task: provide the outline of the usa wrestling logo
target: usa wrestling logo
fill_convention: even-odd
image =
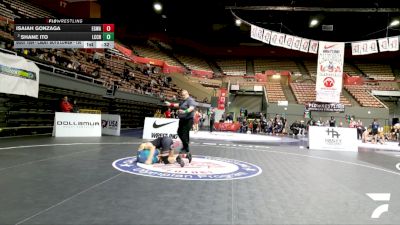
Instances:
[[[158,164],[148,165],[136,162],[136,157],[130,157],[119,159],[113,162],[113,167],[120,171],[132,174],[150,177],[171,179],[190,180],[202,180],[206,181],[242,179],[253,177],[262,173],[261,167],[245,162],[236,160],[206,156],[193,156],[193,160],[190,164],[186,163],[184,167],[181,167],[177,164]]]

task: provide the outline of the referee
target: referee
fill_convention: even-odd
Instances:
[[[176,103],[165,102],[166,106],[171,107],[180,108],[177,112],[179,120],[179,125],[177,133],[182,142],[183,148],[181,149],[181,153],[187,153],[186,157],[188,158],[190,164],[192,158],[189,147],[190,136],[189,138],[190,131],[193,125],[194,109],[196,105],[196,103],[189,95],[188,91],[186,90],[182,90],[181,93],[182,100],[180,101],[179,105]]]

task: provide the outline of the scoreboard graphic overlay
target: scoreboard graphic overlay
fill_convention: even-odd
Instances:
[[[114,24],[108,23],[102,23],[101,21],[93,19],[29,19],[17,20],[15,21],[14,44],[14,48],[114,48]]]

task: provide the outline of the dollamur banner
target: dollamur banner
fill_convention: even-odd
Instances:
[[[338,42],[325,42],[319,41],[318,60],[317,74],[316,87],[316,102],[340,103],[340,95],[342,88],[343,67],[344,57],[344,50],[345,44]]]
[[[13,55],[8,54],[0,53],[0,92],[3,93],[21,95],[25,95],[33,97],[38,98],[39,80],[39,68],[32,62],[27,61],[25,58]]]

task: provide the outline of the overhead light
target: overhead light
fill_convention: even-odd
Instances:
[[[158,3],[154,3],[153,6],[154,10],[158,12],[160,12],[162,9],[162,5],[161,4],[157,2]]]
[[[389,26],[391,27],[398,26],[400,23],[400,22],[397,18],[396,20],[393,20],[390,24]]]
[[[236,19],[235,22],[236,26],[240,26],[242,22],[240,19]]]
[[[311,19],[310,26],[312,27],[316,26],[319,22],[317,19],[313,19],[312,21]]]

